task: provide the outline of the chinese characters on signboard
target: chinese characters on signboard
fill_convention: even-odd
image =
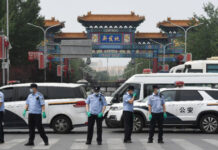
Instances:
[[[92,42],[95,43],[110,44],[130,44],[131,42],[131,37],[130,33],[123,34],[119,33],[107,33],[101,34],[93,33],[91,39],[92,37]]]
[[[100,38],[101,43],[121,43],[122,41],[122,35],[120,34],[102,34],[101,33]]]

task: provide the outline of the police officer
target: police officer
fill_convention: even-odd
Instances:
[[[3,126],[3,122],[4,108],[4,95],[1,91],[0,93],[0,144],[3,144],[4,142],[4,135]]]
[[[96,120],[97,124],[97,141],[98,145],[101,145],[102,143],[102,126],[103,114],[106,108],[107,103],[106,102],[105,98],[100,92],[100,87],[95,87],[94,89],[94,93],[88,96],[87,100],[86,101],[86,108],[88,119],[88,131],[86,144],[89,145],[91,144],[93,135],[93,130],[95,122]]]
[[[28,121],[29,129],[29,139],[28,143],[25,144],[25,146],[32,146],[34,145],[35,133],[35,127],[37,128],[39,133],[45,144],[45,145],[49,145],[48,140],[48,138],[45,133],[44,129],[42,125],[42,117],[45,118],[46,118],[45,108],[45,104],[43,95],[39,92],[38,92],[37,88],[37,84],[32,83],[30,87],[30,93],[26,101],[26,105],[23,114],[24,118],[26,114],[26,111],[29,111]]]
[[[131,136],[133,128],[133,105],[136,94],[137,93],[132,93],[134,92],[134,88],[133,86],[129,86],[127,90],[127,93],[123,95],[123,110],[124,126],[125,133],[124,136],[124,143],[132,143],[131,138]]]
[[[149,117],[150,123],[149,136],[148,143],[153,143],[153,139],[155,128],[156,122],[158,125],[158,131],[159,129],[158,136],[158,143],[162,144],[163,143],[163,120],[167,118],[167,115],[165,105],[165,101],[163,97],[163,96],[160,95],[158,86],[154,85],[153,88],[153,93],[149,98],[148,102],[149,110]]]

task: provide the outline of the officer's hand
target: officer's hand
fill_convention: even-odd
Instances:
[[[152,118],[152,114],[149,114],[149,122]]]
[[[98,114],[98,118],[102,118],[103,117],[103,113],[102,112]]]
[[[23,117],[27,116],[26,115],[26,108],[23,112]]]
[[[167,117],[167,113],[165,111],[164,115],[164,119],[168,118]]]
[[[91,117],[91,113],[89,112],[87,112],[87,116],[90,117]]]
[[[46,116],[46,113],[44,112],[43,111],[42,116],[45,120]]]
[[[135,93],[133,93],[133,97],[136,97],[137,94]]]

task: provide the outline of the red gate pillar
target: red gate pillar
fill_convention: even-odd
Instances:
[[[153,53],[153,67],[152,70],[153,68],[152,72],[154,73],[157,73],[158,71],[158,50],[154,50]]]
[[[152,71],[153,73],[157,73],[158,71],[158,58],[153,58],[153,66]]]

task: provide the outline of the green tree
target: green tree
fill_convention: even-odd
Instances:
[[[129,63],[125,69],[123,74],[123,78],[127,79],[128,78],[135,74],[141,74],[143,71],[143,69],[148,68],[151,66],[151,61],[147,59],[140,58],[136,58],[138,59],[135,59],[135,63],[133,65],[132,62],[129,62]]]
[[[205,59],[212,56],[218,56],[218,7],[216,7],[211,3],[209,3],[203,6],[205,13],[206,11],[206,16],[202,15],[196,15],[195,13],[194,17],[199,23],[203,23],[202,25],[196,28],[192,29],[192,30],[193,31],[188,33],[188,37],[187,50],[193,54],[193,59]]]
[[[43,17],[39,15],[40,9],[39,4],[39,0],[25,0],[27,1],[19,0],[9,0],[9,6],[10,32],[9,30],[10,35],[11,36],[9,36],[12,47],[10,54],[11,64],[14,66],[24,65],[29,63],[28,60],[28,51],[35,50],[37,45],[38,44],[39,44],[43,37],[42,33],[37,29],[28,26],[27,24],[28,22],[43,26],[44,24],[44,19]],[[2,29],[2,27],[5,32],[6,30],[6,0],[1,0],[0,3],[0,29]]]

